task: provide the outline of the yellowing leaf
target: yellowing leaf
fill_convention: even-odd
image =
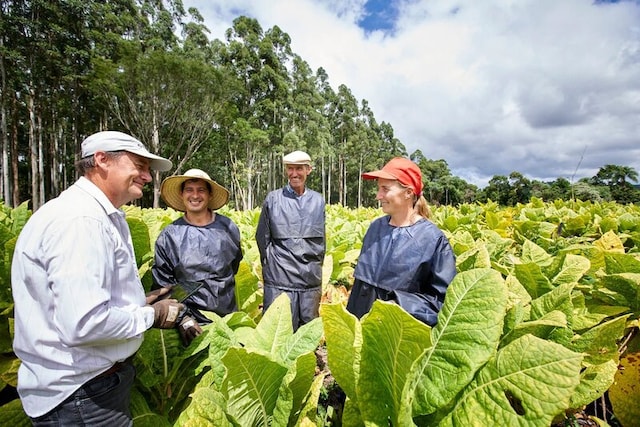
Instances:
[[[640,418],[640,406],[638,403],[640,400],[640,352],[634,352],[621,357],[618,370],[615,376],[614,382],[609,390],[609,396],[616,418],[626,427],[638,426]]]

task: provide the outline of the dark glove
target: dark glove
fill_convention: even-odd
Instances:
[[[199,325],[197,321],[192,317],[187,315],[188,316],[184,316],[177,328],[184,346],[189,346],[193,339],[194,339],[202,333],[202,330]]]
[[[184,305],[178,302],[174,299],[163,299],[151,305],[154,309],[154,321],[153,328],[170,329],[175,326],[179,318],[180,312],[184,309]]]
[[[169,296],[168,295],[171,291],[172,286],[167,286],[169,287],[161,287],[158,289],[151,291],[146,294],[146,304],[149,305],[154,304],[157,300],[161,299],[165,296]]]

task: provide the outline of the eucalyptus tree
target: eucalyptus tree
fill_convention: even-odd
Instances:
[[[348,87],[341,83],[329,111],[332,137],[332,146],[336,154],[337,160],[338,190],[338,202],[346,207],[347,181],[347,148],[349,139],[356,131],[356,120],[359,114],[358,103]]]
[[[423,181],[424,187],[423,192],[427,200],[434,203],[446,203],[448,198],[446,193],[447,191],[444,184],[444,180],[452,175],[447,163],[444,159],[433,160],[426,158],[420,150],[416,150],[410,157],[420,167],[423,177]]]
[[[19,47],[14,41],[20,38],[17,32],[16,17],[13,13],[14,2],[7,1],[0,3],[0,125],[2,153],[0,164],[0,169],[2,173],[2,179],[0,183],[2,190],[2,197],[6,205],[11,206],[13,202],[15,207],[20,201],[18,179],[11,180],[12,175],[17,178],[18,174],[17,167],[17,137],[13,131],[11,138],[8,129],[16,130],[16,120],[10,116],[15,116],[17,109],[11,108],[11,104],[15,105],[17,101],[16,96],[16,80],[20,71],[16,64],[20,56],[18,51]]]
[[[234,19],[232,28],[228,29],[225,35],[227,44],[217,43],[216,62],[237,80],[236,91],[233,105],[229,105],[226,115],[226,122],[222,129],[226,136],[227,152],[232,173],[232,193],[236,194],[237,202],[241,209],[250,209],[254,207],[255,182],[257,174],[266,171],[268,185],[274,186],[282,172],[281,158],[283,150],[281,144],[286,131],[284,124],[289,106],[290,79],[287,68],[291,57],[290,38],[276,26],[265,33],[257,20],[243,16]]]
[[[180,52],[157,50],[122,61],[114,78],[117,84],[109,99],[110,112],[124,128],[137,137],[155,152],[167,157],[174,162],[174,173],[180,173],[202,146],[211,140],[219,128],[218,118],[225,106],[228,95],[224,74],[211,65],[197,59],[188,58]],[[159,186],[161,179],[157,171],[154,186],[153,207],[159,206]]]
[[[346,194],[351,194],[351,198],[356,200],[355,207],[361,207],[363,202],[363,180],[361,176],[365,171],[378,168],[377,160],[379,155],[385,147],[383,147],[383,133],[375,118],[367,100],[362,100],[359,114],[356,120],[355,133],[349,138],[348,151],[348,157],[352,160],[352,164],[348,163],[347,177],[345,182],[357,182],[357,187],[352,189]],[[346,205],[348,200],[344,200]]]
[[[11,177],[6,177],[9,170],[7,163],[2,166],[6,189],[8,179],[13,180],[12,202],[17,205],[21,197],[16,190],[18,182],[25,181],[20,175],[30,177],[31,189],[25,189],[26,197],[30,199],[35,210],[48,198],[56,195],[75,178],[72,166],[82,133],[82,124],[86,119],[88,92],[87,79],[92,69],[92,50],[101,48],[94,23],[95,16],[105,17],[101,14],[103,2],[91,1],[54,1],[32,0],[28,1],[8,1],[2,3],[3,23],[2,41],[4,70],[3,91],[3,106],[11,112],[4,112],[8,137],[12,141],[3,145],[3,158],[11,162]],[[100,30],[105,32],[109,20]],[[123,0],[112,3],[130,3]]]
[[[288,131],[289,138],[285,135],[283,142],[284,151],[290,151],[298,149],[305,149],[311,156],[315,165],[315,172],[308,177],[309,186],[321,192],[326,202],[326,195],[324,183],[324,161],[327,147],[331,137],[328,118],[324,115],[325,100],[320,90],[319,77],[315,76],[307,63],[298,55],[293,55],[291,78],[290,108],[283,125]]]
[[[337,95],[329,83],[329,77],[325,69],[321,67],[316,71],[316,88],[323,101],[322,115],[325,120],[326,127],[323,131],[323,138],[319,139],[321,156],[320,159],[320,173],[322,177],[322,193],[324,196],[326,204],[332,204],[332,174],[335,156],[335,149],[332,143],[333,139],[332,130],[332,119],[335,105],[337,104]]]

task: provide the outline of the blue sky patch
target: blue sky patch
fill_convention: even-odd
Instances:
[[[393,33],[395,30],[395,26],[398,16],[398,9],[396,1],[384,0],[370,0],[365,3],[365,13],[363,17],[357,24],[368,33],[375,31],[382,31],[386,33]]]

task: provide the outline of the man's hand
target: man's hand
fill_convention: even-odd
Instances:
[[[179,303],[174,299],[163,299],[151,305],[154,309],[154,321],[153,328],[170,329],[175,326],[181,312],[184,308],[183,304]]]
[[[202,330],[196,320],[190,316],[184,316],[184,317],[178,326],[178,330],[183,343],[185,347],[189,345],[192,341],[194,339],[202,333]]]
[[[157,301],[163,298],[163,297],[171,292],[172,286],[168,286],[166,287],[161,287],[158,289],[151,291],[146,294],[146,304],[149,305],[153,304]]]

